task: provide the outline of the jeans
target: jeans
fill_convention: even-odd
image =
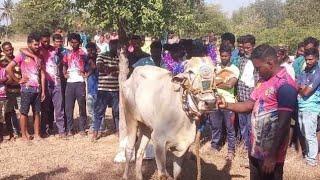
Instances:
[[[90,124],[89,123],[90,129],[91,130],[95,129],[94,128],[95,112],[95,106],[97,99],[97,95],[93,95],[89,94],[87,96],[87,102],[88,116]],[[99,132],[100,130],[100,132],[104,132],[106,129],[105,120],[103,117],[101,124]]]
[[[211,142],[212,148],[216,149],[220,149],[220,144],[222,127],[223,121],[225,124],[227,132],[228,150],[234,152],[235,150],[236,143],[235,132],[234,127],[232,123],[233,122],[234,114],[232,111],[224,110],[217,110],[209,115],[210,124],[212,132],[212,138]]]
[[[98,91],[97,101],[95,105],[95,112],[96,114],[94,124],[94,131],[99,131],[99,129],[101,126],[101,122],[104,118],[107,107],[110,106],[112,107],[112,113],[115,126],[115,130],[118,131],[119,129],[119,91],[114,91],[116,92],[110,91]]]
[[[317,127],[317,122],[319,113],[315,112],[303,112],[299,111],[299,124],[302,135],[305,137],[306,143],[306,159],[308,163],[312,165],[316,165],[317,164],[318,144],[316,131]]]
[[[239,124],[242,138],[242,140],[244,143],[244,148],[247,149],[250,145],[251,126],[251,113],[239,113],[238,116],[239,120]]]
[[[71,133],[75,131],[74,128],[74,113],[75,101],[77,100],[79,108],[79,116],[80,114],[79,123],[79,130],[81,131],[85,131],[86,122],[87,118],[86,105],[86,96],[85,83],[83,82],[70,83],[68,82],[66,86],[65,95],[65,109],[67,120],[67,133]]]
[[[46,125],[49,125],[49,129],[53,130],[53,125],[54,119],[55,119],[59,134],[61,134],[65,133],[65,127],[64,112],[63,99],[62,88],[59,84],[54,86],[48,86],[46,90],[46,98],[44,102],[43,103],[41,122],[41,127],[42,133],[44,133],[46,129]]]
[[[283,171],[284,163],[277,163],[275,164],[275,168],[273,172],[269,174],[267,174],[263,172],[262,171],[263,160],[259,160],[250,156],[249,158],[250,168],[250,180],[282,180],[283,178]]]

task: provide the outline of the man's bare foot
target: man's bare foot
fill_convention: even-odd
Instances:
[[[34,135],[34,140],[39,141],[43,140],[43,138],[39,135]]]
[[[98,131],[93,131],[93,134],[91,140],[93,142],[97,142],[98,138]]]
[[[29,142],[31,140],[26,136],[22,136],[21,139],[21,141],[25,142]]]

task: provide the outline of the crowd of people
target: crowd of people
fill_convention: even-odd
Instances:
[[[181,63],[192,58],[199,48],[203,56],[209,56],[209,46],[220,55],[217,60],[217,74],[227,71],[232,74],[226,81],[216,82],[218,94],[224,98],[219,105],[220,109],[212,113],[203,120],[208,122],[212,133],[211,140],[212,151],[220,151],[225,135],[228,147],[227,159],[232,161],[235,156],[237,139],[241,139],[241,147],[245,152],[249,151],[251,155],[249,159],[252,176],[264,179],[278,179],[282,177],[286,151],[288,146],[296,146],[299,154],[305,157],[307,165],[316,166],[320,143],[316,133],[319,129],[320,97],[320,70],[318,65],[319,53],[319,42],[316,38],[308,37],[298,45],[294,59],[289,58],[287,47],[263,45],[256,46],[256,38],[252,35],[247,35],[236,37],[231,33],[224,33],[219,44],[211,37],[205,42],[201,39],[182,39],[170,32],[166,42],[144,36],[132,35],[127,48],[130,73],[138,66],[151,65],[169,69],[164,58],[165,54],[170,54],[173,61],[177,63]],[[92,133],[92,141],[96,141],[106,133],[105,113],[108,107],[112,108],[115,134],[119,129],[119,42],[117,32],[103,33],[99,31],[92,41],[84,42],[80,33],[68,33],[68,47],[64,47],[64,37],[59,31],[52,35],[46,31],[29,33],[27,40],[27,47],[19,50],[19,55],[14,55],[14,48],[10,42],[4,42],[1,46],[2,51],[0,59],[0,141],[5,134],[11,139],[19,137],[24,141],[28,141],[32,139],[38,140],[54,133],[54,121],[57,128],[59,138],[66,139],[78,132],[82,137]],[[34,130],[32,137],[28,132],[28,123],[30,107],[32,107]],[[79,108],[79,125],[75,128],[74,119],[75,100]]]

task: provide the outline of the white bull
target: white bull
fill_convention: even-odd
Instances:
[[[166,179],[168,175],[166,169],[166,153],[167,149],[171,150],[174,156],[173,163],[173,175],[175,180],[179,177],[186,152],[195,139],[196,133],[196,118],[191,118],[200,116],[211,111],[215,104],[215,96],[212,90],[214,88],[213,81],[215,68],[212,62],[209,58],[194,58],[186,63],[184,72],[173,78],[168,71],[163,69],[152,66],[137,67],[129,79],[123,85],[121,89],[121,93],[126,122],[127,123],[128,141],[126,152],[126,164],[123,179],[128,179],[129,167],[129,162],[133,155],[135,144],[136,146],[136,179],[143,179],[141,168],[145,149],[151,138],[154,145],[155,155],[159,179]],[[193,114],[185,111],[196,112]],[[187,92],[184,97],[183,92]]]

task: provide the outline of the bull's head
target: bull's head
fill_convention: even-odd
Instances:
[[[176,83],[180,83],[183,88],[188,92],[188,96],[196,107],[198,112],[202,113],[206,113],[211,112],[216,109],[216,97],[214,80],[215,76],[215,66],[212,61],[209,57],[195,57],[185,62],[185,68],[184,72],[177,75],[172,78],[172,81]]]

